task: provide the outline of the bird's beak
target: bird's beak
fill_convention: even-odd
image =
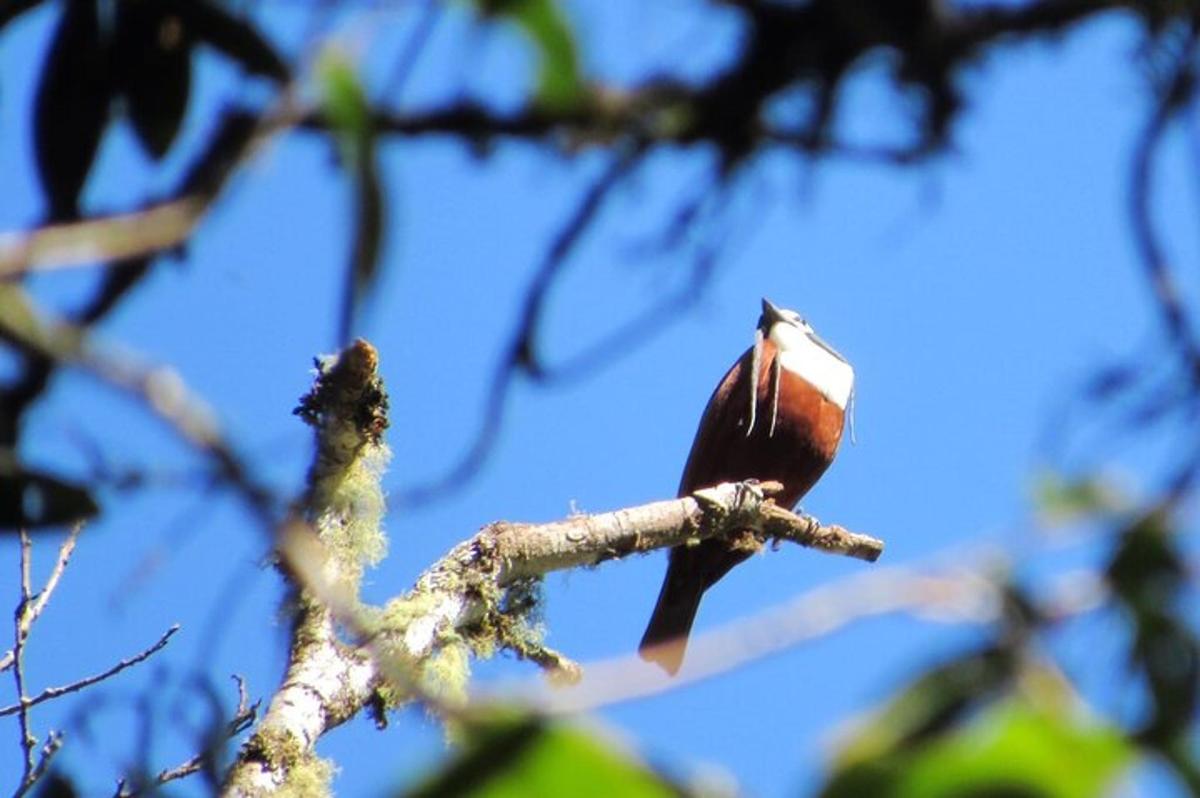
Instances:
[[[843,362],[848,362],[844,356],[827,343],[814,332],[810,332],[808,336],[813,342],[825,350],[834,357]]]
[[[762,298],[762,315],[759,322],[759,328],[765,332],[769,331],[773,324],[783,319],[781,310],[766,298]]]

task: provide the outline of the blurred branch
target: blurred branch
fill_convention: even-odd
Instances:
[[[998,562],[976,567],[924,572],[906,568],[879,569],[811,590],[787,602],[706,632],[691,634],[688,665],[671,678],[631,655],[583,665],[584,679],[576,688],[547,690],[541,683],[516,690],[548,713],[577,713],[678,689],[720,675],[839,630],[863,619],[904,612],[935,621],[983,624],[1003,621],[1006,589]],[[1057,622],[1092,610],[1110,596],[1101,573],[1077,572],[1065,575],[1038,606],[1038,617]],[[479,693],[480,699],[510,691],[485,689]]]
[[[83,265],[109,259],[113,268],[138,258],[157,254],[185,244],[201,218],[239,167],[249,158],[255,147],[292,124],[294,117],[286,92],[278,108],[261,116],[240,111],[227,111],[217,121],[217,129],[169,197],[133,212],[101,216],[70,223],[48,225],[27,231],[0,234],[0,278],[14,277],[34,271]],[[112,298],[101,301],[111,305]]]
[[[1187,39],[1181,51],[1176,57],[1169,76],[1158,89],[1158,100],[1134,151],[1129,199],[1129,209],[1135,241],[1146,279],[1171,341],[1186,359],[1193,384],[1200,384],[1200,349],[1182,296],[1171,272],[1166,256],[1155,232],[1150,205],[1155,157],[1169,124],[1192,102],[1195,92],[1195,62],[1199,32],[1195,19],[1189,29]]]
[[[394,501],[398,504],[419,503],[457,488],[476,473],[490,452],[499,431],[508,394],[518,374],[523,373],[538,381],[546,377],[538,351],[538,332],[545,310],[548,294],[577,244],[596,219],[605,201],[618,183],[636,167],[644,153],[644,143],[632,143],[625,152],[619,153],[603,174],[596,179],[550,245],[540,267],[526,289],[521,314],[507,348],[493,375],[480,427],[472,444],[460,459],[446,474],[430,483],[407,489]]]
[[[101,349],[90,340],[86,330],[64,321],[47,319],[33,303],[31,297],[16,286],[0,283],[0,340],[8,341],[18,349],[52,363],[73,365],[134,397],[161,419],[188,444],[212,461],[218,474],[235,489],[255,515],[270,530],[276,524],[273,492],[256,480],[231,445],[226,441],[207,407],[190,393],[180,377],[170,368],[145,368],[128,356],[119,356]]]
[[[207,197],[186,196],[152,205],[136,212],[91,218],[83,221],[49,225],[22,233],[0,233],[0,278],[11,278],[39,271],[92,265],[105,260],[114,261],[158,252],[180,245],[189,237],[208,205]]]

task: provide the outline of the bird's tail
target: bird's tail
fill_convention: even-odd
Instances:
[[[654,610],[639,646],[639,654],[643,660],[656,663],[673,676],[678,671],[682,663],[689,634],[699,607],[704,589],[703,583],[696,580],[674,578],[670,568],[661,590]]]

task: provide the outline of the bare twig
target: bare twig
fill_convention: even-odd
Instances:
[[[81,522],[72,527],[67,537],[60,546],[56,562],[41,591],[38,592],[24,615],[23,622],[26,635],[31,627],[41,614],[58,584],[72,555],[83,527]],[[0,657],[0,671],[7,670],[15,661],[15,647]]]
[[[261,701],[250,703],[243,678],[235,674],[232,678],[236,681],[239,696],[237,709],[226,725],[223,737],[216,743],[221,744],[233,739],[251,726],[256,720]],[[198,753],[179,765],[161,770],[154,779],[153,786],[160,786],[172,781],[186,777],[202,771],[211,758],[212,754],[210,750]],[[136,791],[120,793],[124,796],[138,795]]]
[[[63,736],[61,732],[51,730],[47,735],[46,741],[41,747],[36,764],[33,769],[27,782],[20,787],[14,794],[14,798],[20,798],[28,793],[46,773],[53,759],[63,745]]]
[[[37,740],[30,731],[27,707],[25,703],[24,668],[23,657],[25,643],[29,633],[29,628],[25,621],[31,603],[31,541],[27,531],[23,527],[20,531],[19,579],[20,583],[20,600],[14,616],[14,650],[13,671],[19,710],[18,720],[21,750],[23,755],[21,780],[15,794],[22,795],[35,781],[34,771],[35,767],[34,750]]]
[[[102,672],[63,686],[47,688],[35,697],[25,698],[23,694],[19,702],[0,709],[0,717],[15,714],[24,714],[29,708],[44,702],[78,691],[114,676],[127,669],[145,660],[166,646],[172,636],[181,628],[175,623],[152,646],[128,658],[124,659]]]

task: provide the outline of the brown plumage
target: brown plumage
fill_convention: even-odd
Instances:
[[[747,350],[728,371],[712,395],[702,417],[677,493],[682,496],[720,483],[753,479],[778,481],[785,487],[774,501],[790,509],[808,492],[832,462],[842,437],[844,410],[801,376],[775,363],[780,352],[770,336],[771,319],[766,308],[779,312],[764,300],[763,336],[760,345],[753,429],[746,435],[751,423],[748,376],[753,366],[754,349]],[[723,539],[706,539],[695,546],[677,546],[670,551],[669,565],[655,609],[638,650],[644,659],[655,661],[673,675],[681,666],[685,645],[704,591],[752,554],[755,547]],[[821,343],[834,357],[841,357]]]

